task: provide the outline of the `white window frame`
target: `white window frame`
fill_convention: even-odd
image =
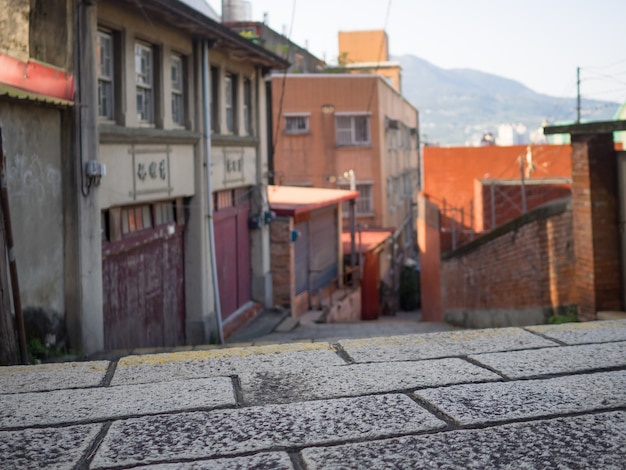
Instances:
[[[252,94],[253,87],[252,85],[253,81],[249,78],[243,78],[243,109],[244,129],[247,135],[252,137],[253,133],[253,112],[252,114],[253,106]]]
[[[370,181],[356,182],[356,190],[360,193],[355,202],[355,212],[357,217],[372,216],[374,215],[373,182]],[[342,202],[342,217],[349,217],[349,201]],[[341,187],[347,187],[348,185],[342,182]]]
[[[336,134],[337,146],[366,146],[371,145],[370,113],[336,113]]]
[[[308,134],[310,131],[310,127],[309,123],[310,119],[310,113],[284,113],[285,126],[284,130],[286,134]]]
[[[182,55],[178,54],[172,54],[170,58],[171,84],[171,106],[172,120],[173,124],[181,127],[185,127],[186,112],[185,107],[185,97],[184,88],[185,78],[184,59]]]
[[[143,124],[154,124],[155,120],[155,111],[154,60],[154,50],[152,46],[146,43],[137,41],[135,44],[135,71],[136,87],[137,117],[138,121]],[[139,104],[140,97],[143,104],[140,108]]]
[[[224,102],[225,112],[225,124],[227,133],[234,134],[237,132],[237,109],[236,111],[237,102],[236,98],[237,94],[237,75],[228,72],[224,77],[224,82],[225,98]]]
[[[98,115],[101,120],[109,121],[113,121],[115,116],[114,76],[114,40],[113,35],[110,31],[98,30],[97,61],[98,89]]]

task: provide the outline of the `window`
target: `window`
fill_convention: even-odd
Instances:
[[[230,133],[236,133],[237,114],[236,111],[237,102],[236,98],[237,88],[237,77],[233,74],[228,74],[225,78],[225,99],[226,121],[226,130]]]
[[[359,191],[359,195],[356,200],[355,205],[356,216],[371,215],[374,213],[373,206],[373,200],[372,183],[362,183],[356,185],[356,190]],[[345,218],[349,216],[349,202],[342,202],[342,214]]]
[[[154,204],[155,222],[155,226],[163,225],[175,222],[175,203],[171,201],[167,202],[159,203]]]
[[[211,100],[210,104],[211,114],[211,131],[215,133],[219,133],[220,127],[219,109],[220,105],[219,82],[219,68],[212,65],[210,70],[211,76],[211,94],[210,98]]]
[[[140,231],[152,227],[152,222],[150,205],[144,205],[127,208],[122,208],[122,233],[124,235]]]
[[[183,58],[179,55],[171,55],[171,82],[172,94],[171,98],[172,104],[172,122],[180,126],[185,126],[184,88],[184,75]]]
[[[337,146],[363,145],[370,144],[369,115],[338,115],[336,118],[336,122]]]
[[[137,113],[138,120],[142,123],[154,123],[154,55],[152,47],[141,43],[135,43],[135,61],[136,83]]]
[[[290,134],[303,134],[309,132],[309,115],[285,115],[285,133]]]
[[[252,84],[251,80],[246,78],[243,82],[243,113],[245,130],[247,135],[253,135],[252,114]]]
[[[114,120],[114,99],[113,78],[114,74],[113,65],[113,37],[111,33],[103,31],[98,31],[97,56],[98,95],[98,113],[99,117],[105,120]]]

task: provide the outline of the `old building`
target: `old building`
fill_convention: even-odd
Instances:
[[[108,2],[98,9],[99,109],[100,157],[110,171],[100,187],[100,207],[103,212],[103,257],[105,348],[119,347],[127,343],[151,345],[207,342],[222,331],[231,332],[258,309],[272,304],[268,229],[261,216],[268,211],[265,184],[267,173],[264,76],[269,69],[287,66],[278,57],[217,23],[208,13],[189,18],[190,4],[176,4],[164,11],[159,2],[138,7]],[[211,312],[221,312],[216,326],[210,323]],[[257,225],[248,223],[253,214],[262,222]]]
[[[5,85],[2,98],[12,103],[1,110],[11,171],[15,176],[11,204],[22,216],[16,228],[22,259],[19,263],[25,279],[24,298],[29,308],[45,310],[44,315],[58,317],[66,324],[71,346],[88,353],[102,349],[208,342],[219,339],[256,311],[272,302],[268,228],[263,215],[269,211],[266,194],[267,166],[265,73],[288,66],[281,58],[221,25],[216,14],[204,1],[147,1],[59,2],[13,1],[15,8],[0,19],[22,40],[2,42],[11,46],[0,58],[14,65],[15,77],[31,77],[14,83],[0,75],[0,81],[21,89],[20,94]]]

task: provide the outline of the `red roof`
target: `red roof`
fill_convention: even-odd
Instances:
[[[375,230],[361,231],[361,233],[355,233],[356,250],[359,251],[359,244],[361,247],[361,253],[365,253],[374,250],[388,239],[392,235],[394,231],[390,229],[383,229],[379,230]],[[350,232],[342,232],[342,238],[343,250],[346,254],[351,253],[351,243]]]
[[[325,207],[340,203],[348,200],[355,199],[360,195],[358,191],[335,189],[287,186],[274,186],[270,185],[268,188],[268,197],[271,210],[275,212],[279,215],[294,215],[298,213],[308,212]]]

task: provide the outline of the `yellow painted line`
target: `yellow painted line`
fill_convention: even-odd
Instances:
[[[394,336],[344,340],[340,341],[342,347],[361,348],[385,346],[416,345],[428,343],[446,341],[463,342],[486,338],[500,338],[518,335],[524,330],[520,328],[514,327],[510,328],[471,330],[452,331],[421,334]]]
[[[554,325],[541,325],[529,327],[529,329],[540,331],[561,331],[584,330],[611,329],[616,327],[619,328],[626,328],[626,320],[609,320],[605,321],[592,321],[584,322],[566,323]]]
[[[21,365],[4,367],[0,367],[0,376],[4,377],[17,374],[40,373],[69,371],[73,369],[78,369],[82,372],[89,372],[106,373],[109,366],[109,361],[93,361],[89,362],[76,362],[54,363],[50,363],[35,365]]]
[[[216,359],[222,359],[236,357],[243,357],[291,353],[297,352],[331,350],[329,343],[289,343],[287,344],[276,344],[260,346],[242,347],[235,347],[202,351],[198,350],[182,352],[129,356],[122,358],[118,363],[118,368],[147,365],[197,361]]]

